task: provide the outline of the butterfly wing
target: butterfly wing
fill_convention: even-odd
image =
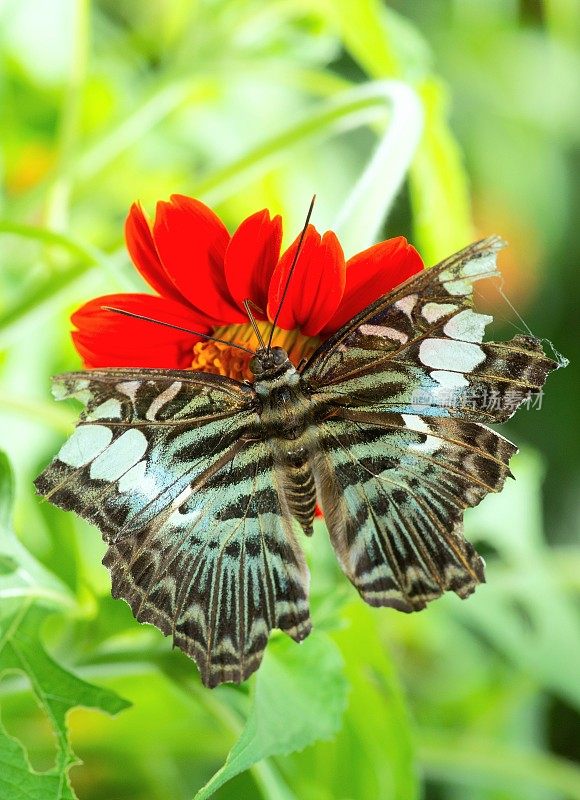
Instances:
[[[125,598],[138,620],[155,624],[198,663],[203,682],[212,687],[224,681],[242,681],[258,667],[271,629],[277,626],[299,641],[309,634],[308,571],[294,535],[267,443],[256,439],[257,399],[252,388],[222,377],[186,371],[138,370],[97,370],[60,376],[55,384],[59,397],[78,397],[87,407],[74,434],[36,482],[37,490],[53,503],[98,525],[109,545],[104,561],[111,571],[114,596]]]
[[[500,490],[509,471],[508,462],[516,447],[481,423],[505,421],[531,393],[540,390],[549,371],[556,367],[533,337],[517,336],[509,342],[482,343],[484,328],[491,318],[473,311],[473,282],[497,274],[496,254],[502,243],[496,237],[474,244],[439,265],[414,276],[395,291],[373,303],[320,347],[302,372],[314,402],[324,410],[317,453],[313,465],[319,498],[334,547],[344,571],[367,602],[412,612],[448,589],[467,597],[484,578],[483,562],[462,534],[463,509],[477,504],[487,492]]]
[[[476,505],[487,492],[500,490],[509,471],[508,460],[517,449],[504,438],[482,425],[443,418],[423,418],[387,413],[380,418],[345,412],[320,424],[319,450],[312,465],[320,498],[332,542],[344,572],[370,605],[391,606],[404,611],[418,610],[449,589],[464,597],[468,596],[484,578],[483,561],[462,534],[462,516],[465,508]]]
[[[423,271],[371,305],[324,343],[313,355],[301,374],[318,401],[334,406],[360,407],[369,412],[392,412],[433,416],[445,416],[481,422],[504,422],[530,394],[540,390],[548,374],[557,364],[545,356],[540,341],[530,336],[518,335],[508,342],[482,342],[485,326],[493,319],[473,310],[473,284],[478,280],[497,275],[496,253],[504,244],[496,236],[472,245],[434,267]]]

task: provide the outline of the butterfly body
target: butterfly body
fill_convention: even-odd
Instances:
[[[280,484],[290,515],[296,519],[306,534],[312,535],[316,504],[316,488],[311,466],[312,455],[316,448],[317,405],[313,402],[303,379],[282,348],[275,348],[274,355],[280,363],[269,370],[264,365],[268,358],[268,352],[258,351],[252,365],[257,374],[254,388],[260,400],[258,424],[255,435],[268,443],[280,478]]]
[[[299,642],[311,629],[308,603],[309,575],[295,529],[295,521],[310,535],[316,503],[322,508],[329,535],[343,571],[368,604],[416,612],[448,590],[465,599],[484,580],[483,561],[462,534],[463,511],[503,486],[516,447],[485,424],[506,421],[531,392],[538,392],[555,363],[546,357],[538,340],[521,334],[508,342],[483,342],[484,326],[492,319],[473,310],[473,282],[497,274],[495,258],[502,241],[493,238],[474,244],[436,266],[413,277],[368,307],[322,344],[303,368],[297,369],[279,347],[258,351],[250,364],[256,380],[248,384],[201,372],[146,369],[107,369],[65,374],[55,380],[58,397],[76,397],[87,405],[76,431],[36,482],[38,491],[58,506],[72,510],[99,526],[108,545],[104,563],[111,569],[113,596],[125,598],[140,621],[153,623],[197,662],[205,685],[243,680],[258,667],[271,630],[278,627]]]

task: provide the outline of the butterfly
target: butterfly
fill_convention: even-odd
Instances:
[[[155,369],[102,369],[64,374],[55,379],[56,397],[81,399],[86,408],[75,431],[35,483],[39,493],[63,509],[72,510],[99,527],[109,547],[103,561],[111,571],[113,596],[127,600],[137,620],[154,624],[197,663],[205,686],[242,681],[258,668],[271,630],[277,627],[299,642],[310,634],[309,575],[296,531],[312,534],[316,503],[320,505],[341,568],[367,604],[415,612],[448,590],[467,598],[484,579],[484,563],[462,532],[463,511],[503,487],[516,446],[486,425],[506,421],[530,394],[541,390],[548,373],[557,366],[533,336],[517,335],[508,342],[483,342],[484,329],[492,318],[473,309],[473,283],[498,274],[495,256],[504,243],[494,237],[475,243],[432,268],[420,272],[364,310],[321,345],[304,366],[294,367],[283,348],[264,346],[257,350],[250,365],[255,381],[246,383],[202,372]]]

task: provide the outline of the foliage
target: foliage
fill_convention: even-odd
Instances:
[[[304,641],[299,651],[289,642],[272,642],[254,684],[252,701],[244,729],[229,754],[224,765],[196,795],[194,800],[202,800],[209,797],[228,780],[268,756],[283,755],[304,749],[308,745],[318,740],[332,738],[339,728],[346,701],[347,685],[339,652],[328,638],[319,633]]]
[[[2,492],[0,512],[2,527],[0,544],[2,571],[0,590],[2,605],[0,616],[0,675],[25,674],[29,680],[38,703],[46,713],[54,730],[57,744],[56,762],[54,768],[42,773],[32,770],[23,747],[0,726],[0,762],[2,766],[0,777],[0,796],[18,800],[53,797],[57,800],[72,800],[75,796],[69,783],[68,770],[78,762],[70,745],[66,721],[68,711],[77,706],[99,709],[113,714],[123,710],[129,705],[114,693],[86,683],[58,665],[44,650],[41,637],[44,620],[50,607],[68,608],[72,605],[69,595],[54,577],[40,566],[18,542],[8,527],[11,505],[12,478],[6,457],[0,453],[0,468]]]
[[[133,199],[152,211],[156,200],[176,191],[201,197],[233,226],[262,206],[284,214],[286,241],[294,237],[312,194],[317,192],[316,225],[336,228],[349,254],[386,235],[407,234],[431,263],[480,233],[502,233],[512,245],[502,258],[507,292],[535,332],[553,339],[573,360],[579,233],[569,222],[579,199],[571,177],[578,141],[578,28],[566,2],[520,3],[383,3],[378,0],[202,0],[192,2],[31,1],[0,5],[2,156],[0,167],[0,439],[16,471],[15,529],[10,529],[12,480],[1,461],[0,603],[0,797],[177,800],[207,797],[280,800],[457,800],[555,800],[580,797],[577,767],[578,647],[577,447],[571,433],[577,397],[572,369],[550,378],[542,411],[522,411],[506,434],[526,446],[514,465],[515,481],[467,515],[466,530],[488,561],[488,584],[466,603],[447,596],[417,616],[364,608],[340,573],[322,525],[306,545],[312,574],[314,633],[299,647],[281,635],[273,637],[263,667],[245,686],[204,690],[191,663],[154,629],[138,625],[123,602],[111,600],[97,531],[35,499],[30,483],[71,428],[77,409],[56,407],[49,396],[49,374],[79,366],[67,336],[71,309],[97,294],[142,288],[122,246],[122,221]],[[506,334],[521,323],[496,293],[487,297]]]

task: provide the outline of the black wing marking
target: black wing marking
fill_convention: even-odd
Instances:
[[[323,423],[320,432],[320,451],[313,462],[313,469],[331,540],[344,571],[366,602],[376,606],[391,606],[404,611],[420,610],[431,600],[450,590],[462,597],[467,597],[484,578],[483,562],[462,534],[462,516],[465,508],[476,505],[489,492],[499,491],[510,472],[507,465],[516,448],[504,438],[480,424],[446,419],[393,414],[377,415],[345,410],[340,415]]]
[[[414,276],[399,287],[364,310],[318,349],[303,370],[303,376],[318,403],[342,407],[360,407],[367,411],[445,416],[481,422],[502,422],[511,417],[519,405],[542,388],[548,373],[558,365],[545,356],[539,341],[530,336],[517,335],[510,342],[482,343],[485,326],[492,319],[473,310],[473,282],[497,274],[496,253],[504,244],[495,236],[472,245],[438,265]]]
[[[212,687],[223,681],[242,681],[258,667],[270,630],[277,626],[299,641],[309,633],[308,571],[293,534],[290,514],[278,489],[278,478],[267,443],[255,441],[258,423],[256,394],[249,386],[201,373],[154,370],[102,370],[64,375],[57,379],[57,394],[61,397],[76,396],[88,406],[73,436],[63,446],[59,454],[36,481],[37,490],[57,506],[73,511],[99,526],[110,546],[104,560],[112,573],[114,595],[126,599],[138,620],[155,624],[198,663],[203,682]]]

